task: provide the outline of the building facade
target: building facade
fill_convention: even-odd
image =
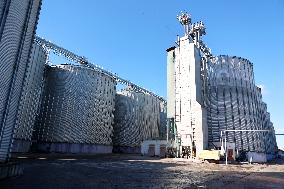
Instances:
[[[206,149],[208,144],[207,139],[207,112],[205,108],[202,93],[201,63],[201,58],[199,50],[190,40],[187,36],[180,38],[178,47],[168,49],[168,56],[175,56],[172,58],[168,57],[168,65],[171,71],[168,72],[168,78],[175,78],[170,80],[173,82],[168,86],[168,90],[173,94],[168,98],[168,118],[173,116],[176,128],[177,136],[181,146],[188,146],[197,151],[195,152],[200,152],[201,150]]]

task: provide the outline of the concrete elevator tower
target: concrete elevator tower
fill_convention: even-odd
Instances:
[[[199,29],[198,29],[196,24],[191,24],[191,20],[190,15],[183,13],[177,18],[183,26],[185,31],[185,35],[177,40],[177,47],[172,47],[167,50],[167,113],[168,123],[171,128],[176,128],[175,135],[180,144],[180,148],[185,147],[189,148],[194,154],[198,155],[203,150],[207,148],[208,142],[207,115],[202,94],[203,88],[202,90],[201,66],[201,53],[199,47],[199,40],[202,34],[205,34],[205,29],[202,22],[198,23]]]

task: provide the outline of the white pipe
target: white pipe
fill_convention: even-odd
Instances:
[[[226,162],[226,166],[228,164],[228,160],[226,159],[228,159],[227,150],[227,146],[226,135],[226,131],[224,132],[225,136],[225,148]]]

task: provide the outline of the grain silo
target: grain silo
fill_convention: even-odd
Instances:
[[[140,153],[140,146],[142,141],[151,139],[155,139],[159,138],[160,118],[161,107],[160,106],[160,100],[153,96],[143,93],[134,91],[129,88],[118,92],[117,91],[115,102],[114,137],[113,136],[114,150],[116,152],[133,152]]]
[[[54,152],[81,153],[111,153],[112,151],[113,120],[114,102],[115,97],[116,83],[113,78],[108,76],[103,73],[87,67],[71,65],[56,65],[47,68],[47,72],[45,80],[45,85],[40,114],[38,118],[34,137],[38,142],[37,146],[38,150]]]
[[[233,159],[249,152],[253,155],[262,157],[262,161],[266,161],[266,155],[275,155],[277,148],[274,131],[266,106],[262,99],[261,89],[255,85],[253,66],[251,62],[244,58],[233,56],[214,56],[201,37],[206,34],[206,28],[203,22],[191,23],[191,16],[183,12],[177,17],[184,29],[184,36],[177,38],[176,45],[167,49],[167,95],[168,100],[167,109],[167,118],[170,138],[175,140],[178,145],[178,153],[182,152],[182,148],[190,148],[191,155],[198,157],[204,150],[211,149],[221,150],[221,154],[226,154],[229,159]]]
[[[209,146],[218,146],[221,131],[228,130],[247,130],[234,132],[232,131],[227,133],[227,140],[229,143],[233,143],[238,151],[244,151],[273,153],[265,145],[277,145],[274,143],[265,137],[272,134],[262,132],[258,132],[253,130],[261,130],[268,129],[270,121],[266,105],[262,100],[261,89],[255,85],[253,69],[253,64],[246,59],[234,56],[218,56],[208,63],[208,77],[207,96],[206,101],[207,105],[208,125],[208,136]]]
[[[221,130],[229,129],[231,130],[250,129],[257,123],[250,118],[255,115],[255,111],[253,108],[257,104],[256,98],[257,96],[254,82],[252,64],[248,61],[239,57],[219,56],[214,59],[213,61],[208,64],[208,81],[207,96],[208,112],[208,135],[209,145],[215,142],[220,142],[220,134]],[[228,142],[236,143],[237,148],[240,149],[252,150],[254,148],[251,139],[252,133],[230,132],[228,135]]]
[[[43,88],[43,80],[45,64],[47,59],[47,54],[45,50],[38,44],[34,43],[33,46],[32,51],[26,73],[23,90],[21,97],[19,108],[16,121],[14,138],[12,152],[28,152],[30,147],[33,129],[35,122],[36,117],[38,113],[40,105],[40,100]]]
[[[41,0],[0,0],[0,57],[0,134],[0,162],[4,162],[9,159],[12,148],[12,143],[14,135],[14,129],[22,92],[23,86],[32,46],[32,44],[35,33],[40,11],[41,4]]]

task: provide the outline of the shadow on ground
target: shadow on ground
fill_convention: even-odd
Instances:
[[[138,155],[113,154],[109,155],[73,155],[51,154],[27,154],[16,157],[18,161],[22,162],[25,169],[23,176],[0,181],[0,189],[29,188],[52,189],[61,188],[59,189],[70,188],[78,189],[83,188],[239,188],[284,188],[284,165],[231,165],[227,166],[223,165],[204,163],[197,163],[186,160],[164,159],[145,157]]]

